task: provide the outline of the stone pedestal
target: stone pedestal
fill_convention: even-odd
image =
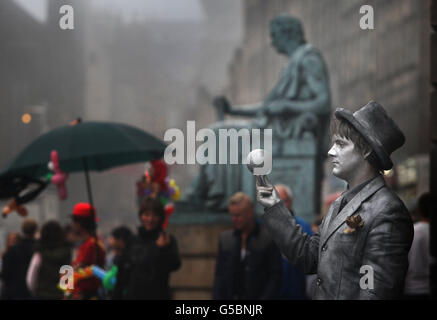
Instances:
[[[222,231],[232,228],[229,215],[219,214],[218,215],[203,213],[189,215],[181,214],[180,219],[171,220],[168,231],[177,238],[182,265],[179,270],[171,274],[170,281],[170,286],[174,300],[208,300],[212,298],[212,292],[215,274],[216,257],[218,252],[218,246],[219,236]],[[174,218],[178,217],[178,213],[174,213]],[[228,219],[222,219],[224,215]]]

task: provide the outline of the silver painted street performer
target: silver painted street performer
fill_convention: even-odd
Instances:
[[[405,277],[408,267],[408,254],[413,238],[413,225],[408,211],[396,194],[386,186],[382,174],[383,170],[388,170],[394,167],[389,155],[404,144],[405,137],[398,127],[378,102],[371,101],[353,114],[346,109],[338,108],[335,112],[335,118],[331,124],[332,146],[328,153],[333,165],[333,175],[347,182],[348,188],[330,207],[320,227],[320,232],[311,237],[303,232],[280,199],[276,191],[266,178],[267,184],[259,183],[262,179],[257,179],[257,200],[265,209],[262,219],[276,244],[292,264],[309,274],[317,274],[316,284],[313,290],[313,299],[395,299],[401,296]],[[362,281],[364,275],[363,270],[369,273],[366,281]]]

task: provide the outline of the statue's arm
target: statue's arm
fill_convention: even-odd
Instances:
[[[262,109],[263,105],[262,103],[258,103],[254,104],[248,105],[243,105],[237,106],[230,110],[229,113],[229,114],[239,116],[254,116]]]
[[[248,105],[232,106],[229,102],[226,97],[221,96],[214,99],[213,104],[218,112],[218,113],[223,115],[228,114],[238,116],[254,116],[258,113],[260,109],[262,109],[263,103],[257,103]]]
[[[330,103],[329,83],[324,64],[320,57],[315,54],[309,54],[302,62],[302,73],[301,77],[305,79],[308,86],[311,91],[313,98],[308,100],[292,100],[285,98],[273,101],[270,105],[268,109],[281,109],[280,112],[296,114],[296,113],[311,112],[321,116],[330,114]]]

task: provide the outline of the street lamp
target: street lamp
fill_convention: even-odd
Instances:
[[[45,133],[45,132],[49,131],[48,121],[47,116],[48,106],[47,108],[47,103],[43,103],[38,105],[32,105],[27,108],[27,112],[23,114],[21,119],[23,123],[27,124],[31,122],[32,120],[32,115],[35,115],[40,116],[41,122],[41,133]]]

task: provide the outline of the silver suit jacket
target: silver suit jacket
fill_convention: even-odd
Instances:
[[[337,215],[333,214],[338,211],[342,196],[332,203],[319,228],[319,233],[312,236],[305,234],[285,206],[282,201],[265,210],[262,219],[276,244],[292,264],[306,273],[311,274],[317,273],[318,277],[313,290],[313,299],[396,299],[402,294],[405,276],[408,268],[408,255],[414,233],[412,220],[402,201],[386,186],[382,176],[378,176],[367,184],[364,188],[355,195]],[[350,233],[345,233],[347,216],[360,215],[364,222],[363,226]]]

